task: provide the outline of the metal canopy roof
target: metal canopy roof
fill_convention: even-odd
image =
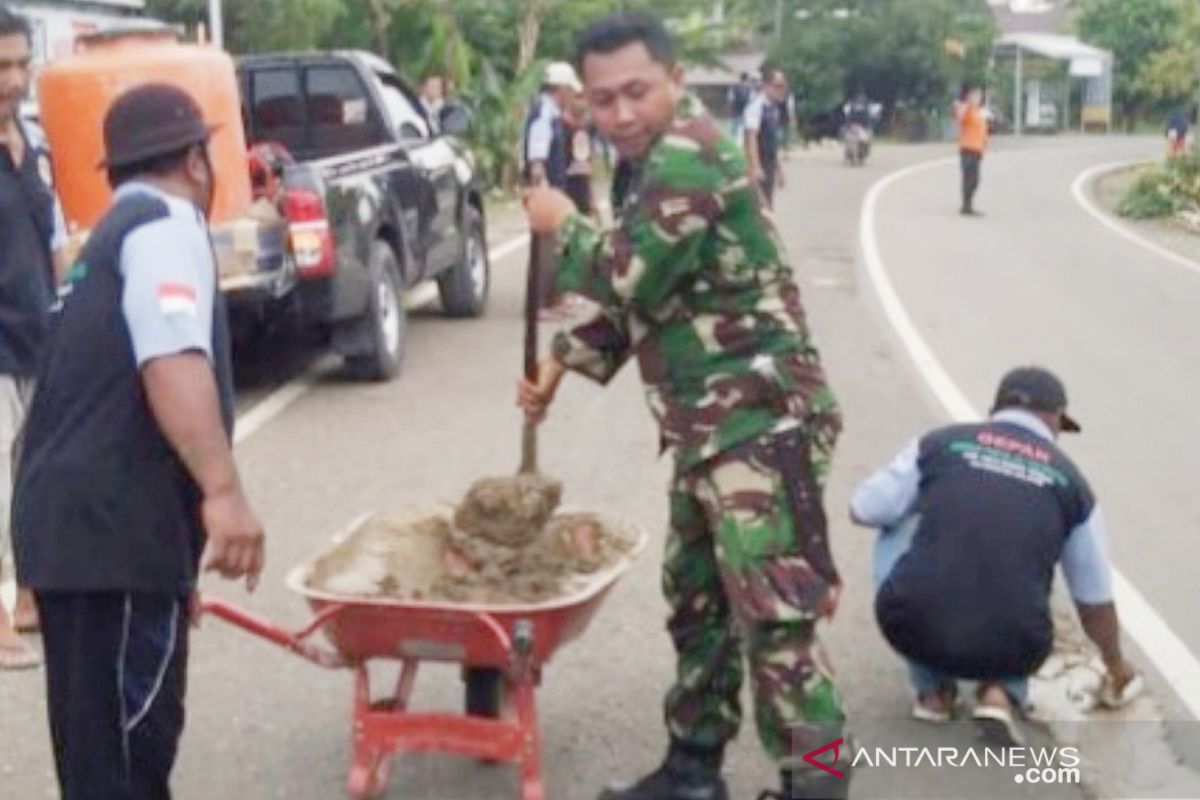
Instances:
[[[1013,33],[1003,36],[997,43],[998,48],[1017,48],[1056,60],[1073,60],[1079,58],[1104,59],[1112,57],[1108,51],[1089,45],[1074,37],[1056,34],[1038,33]]]
[[[1069,62],[1070,74],[1077,77],[1096,78],[1105,74],[1113,58],[1110,52],[1084,43],[1076,38],[1063,35],[1039,33],[1016,33],[1003,36],[997,43],[997,52],[1027,53],[1057,61]]]

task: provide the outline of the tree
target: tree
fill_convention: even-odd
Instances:
[[[523,119],[539,83],[546,61],[572,58],[577,36],[591,20],[617,10],[650,10],[669,20],[683,61],[711,61],[752,15],[743,8],[765,0],[726,0],[732,11],[726,26],[714,26],[708,15],[709,3],[695,0],[258,0],[226,3],[226,44],[236,54],[278,49],[339,48],[372,50],[388,59],[411,82],[434,70],[450,77],[456,93],[474,107],[476,123],[472,144],[483,170],[496,186],[515,187]],[[192,28],[206,18],[207,0],[148,0],[148,13]]]
[[[1134,88],[1158,109],[1163,110],[1182,104],[1190,105],[1197,92],[1197,80],[1200,69],[1200,6],[1186,2],[1181,9],[1182,22],[1175,29],[1168,47],[1153,54],[1138,71]]]
[[[1195,26],[1188,37],[1188,22],[1196,19],[1195,0],[1079,0],[1077,25],[1080,36],[1090,43],[1111,50],[1115,56],[1114,79],[1114,100],[1120,109],[1127,127],[1131,127],[1142,113],[1158,107],[1173,93],[1177,102],[1193,86],[1197,68],[1195,57]]]
[[[368,0],[368,7],[370,14],[372,36],[375,52],[386,59],[390,59],[390,41],[388,35],[393,15],[399,4],[398,0]]]
[[[347,10],[343,0],[256,0],[252,3],[225,3],[225,44],[232,53],[245,53],[266,50],[304,49],[313,47]],[[207,0],[147,0],[147,14],[193,28],[207,21]]]
[[[954,87],[965,80],[982,81],[986,76],[995,37],[994,21],[985,0],[806,0],[785,24],[782,38],[770,55],[789,75],[807,111],[825,110],[860,90],[891,108],[901,104],[912,107],[940,106]]]

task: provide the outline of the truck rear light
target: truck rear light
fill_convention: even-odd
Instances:
[[[289,239],[298,274],[303,278],[313,278],[328,277],[334,274],[336,267],[336,250],[334,237],[321,197],[315,192],[305,189],[289,189],[285,192],[284,209],[289,225]]]

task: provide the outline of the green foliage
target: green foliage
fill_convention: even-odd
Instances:
[[[254,0],[254,2],[224,2],[226,45],[231,52],[240,54],[259,51],[311,49],[339,20],[346,12],[344,0]],[[147,0],[146,10],[149,15],[195,28],[198,24],[207,20],[207,0]]]
[[[1200,58],[1200,11],[1195,0],[1078,0],[1079,15],[1076,21],[1080,35],[1087,41],[1112,51],[1115,57],[1114,100],[1125,117],[1127,125],[1132,125],[1140,114],[1152,111],[1160,112],[1192,96],[1196,86],[1197,63]]]
[[[434,70],[449,76],[454,90],[475,108],[474,144],[485,172],[495,184],[512,188],[524,115],[538,81],[539,67],[521,67],[518,55],[524,43],[536,62],[573,58],[576,37],[590,21],[616,10],[648,10],[668,20],[684,63],[715,63],[721,54],[765,39],[777,43],[773,54],[790,77],[808,108],[828,108],[860,87],[885,104],[943,105],[948,91],[964,78],[979,78],[985,73],[994,33],[987,0],[781,0],[726,0],[723,24],[713,24],[710,0],[225,0],[226,43],[234,53],[317,48],[363,48],[386,55],[412,83]],[[148,13],[193,27],[205,19],[207,0],[148,0]],[[965,54],[948,55],[947,39],[965,44]],[[776,22],[784,25],[778,40],[773,37]],[[528,27],[531,9],[538,24]]]
[[[479,170],[487,185],[494,188],[510,188],[516,185],[525,112],[538,90],[545,61],[537,61],[514,80],[504,80],[490,62],[483,60],[477,78],[463,98],[475,113],[470,140]]]
[[[1200,211],[1200,153],[1193,152],[1187,155],[1170,159],[1164,164],[1149,170],[1140,175],[1118,205],[1118,213],[1122,216],[1135,219],[1162,218],[1176,215],[1185,211]]]
[[[949,94],[964,80],[980,81],[986,76],[995,34],[994,21],[985,0],[807,0],[800,16],[787,21],[782,39],[770,55],[788,72],[793,84],[800,89],[806,111],[828,109],[859,89],[890,107],[900,103],[914,107],[943,106]],[[951,52],[947,43],[958,43],[963,50]]]

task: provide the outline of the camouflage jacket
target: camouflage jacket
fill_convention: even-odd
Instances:
[[[671,128],[634,169],[618,208],[616,227],[605,232],[580,214],[570,217],[559,231],[563,249],[557,288],[585,295],[601,306],[594,318],[556,336],[552,352],[567,367],[603,383],[611,379],[634,352],[638,357],[651,411],[659,423],[664,447],[673,447],[681,471],[749,439],[803,425],[814,426],[831,442],[840,427],[838,411],[807,329],[798,289],[774,226],[763,214],[757,188],[750,183],[741,147],[725,135],[694,97],[682,101]]]

